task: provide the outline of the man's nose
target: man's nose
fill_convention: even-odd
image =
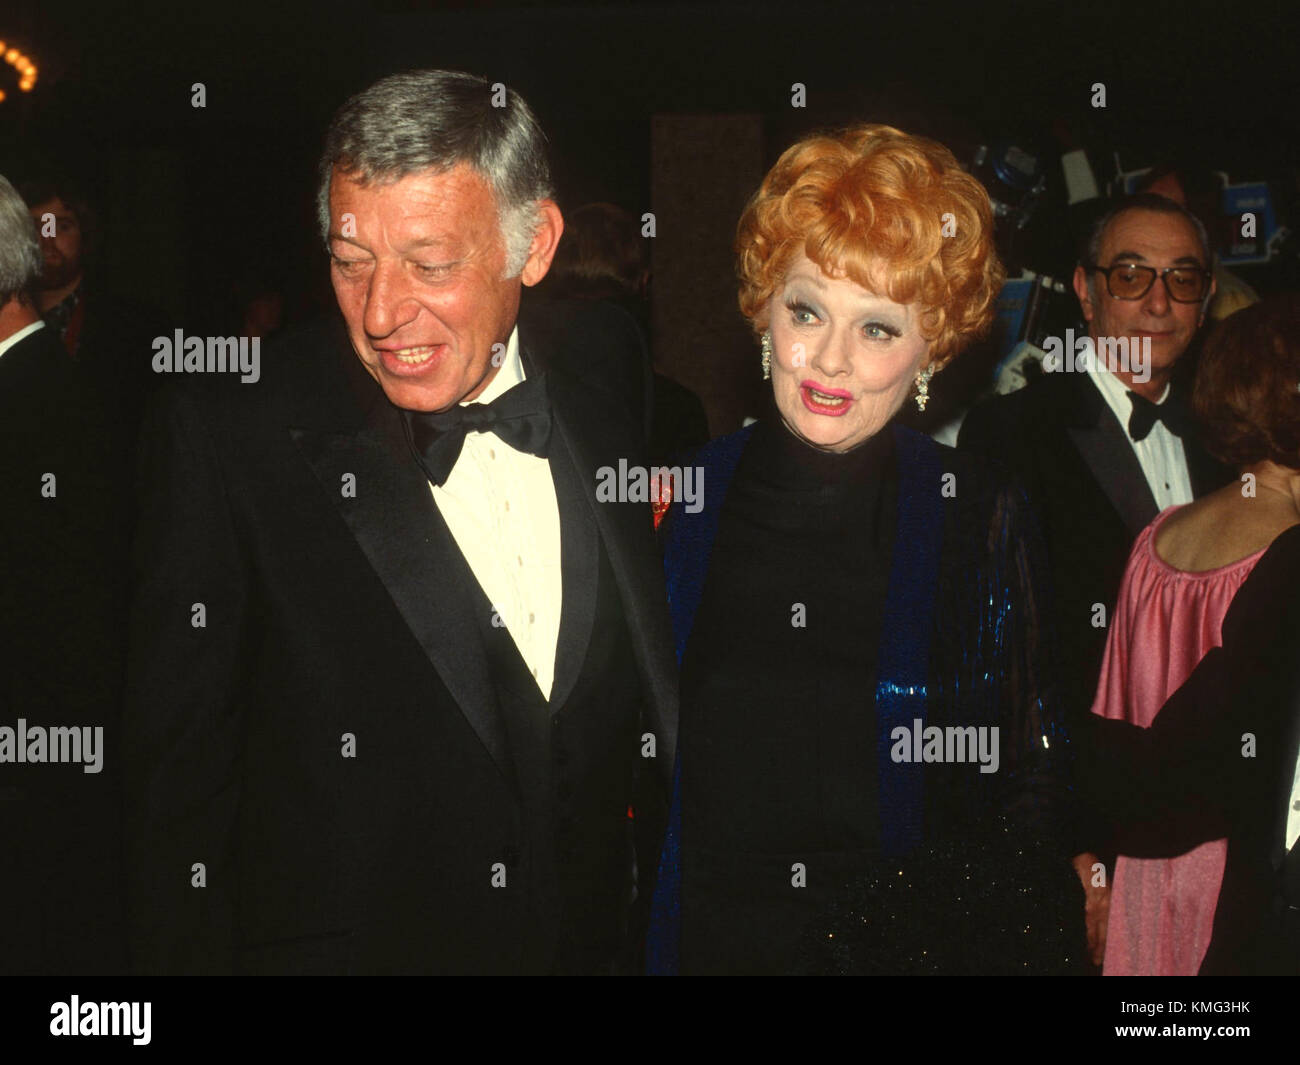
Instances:
[[[388,337],[414,318],[419,311],[411,297],[408,280],[404,275],[400,264],[380,261],[373,270],[367,290],[363,324],[366,333],[373,338]]]
[[[1154,315],[1162,316],[1170,312],[1170,300],[1165,276],[1158,275],[1147,294],[1144,303],[1144,308]]]

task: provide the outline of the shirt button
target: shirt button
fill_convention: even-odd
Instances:
[[[489,456],[491,459],[495,459],[495,450],[491,448],[489,450]]]
[[[1300,798],[1293,803],[1293,810],[1300,812]]]
[[[519,566],[523,567],[523,561],[521,556],[517,556],[517,561]]]
[[[530,612],[528,616],[529,623],[534,623],[535,619],[534,613]]]
[[[510,509],[509,501],[507,500],[505,501],[504,502],[504,510],[508,512]]]

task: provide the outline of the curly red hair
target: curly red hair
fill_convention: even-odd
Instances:
[[[962,169],[951,152],[940,143],[883,125],[862,125],[832,134],[819,134],[803,139],[784,152],[747,205],[738,225],[736,244],[740,309],[759,333],[766,330],[769,302],[800,250],[830,276],[843,276],[898,303],[920,303],[922,334],[931,341],[931,359],[937,367],[946,363],[971,340],[987,331],[994,317],[995,301],[1005,276],[993,245],[993,216],[988,196],[982,185]]]

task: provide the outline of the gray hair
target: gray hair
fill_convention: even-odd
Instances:
[[[334,167],[363,183],[396,181],[411,174],[427,171],[445,172],[463,161],[484,178],[494,194],[506,255],[505,278],[516,277],[523,269],[540,217],[536,201],[554,197],[546,154],[546,139],[535,117],[521,96],[483,78],[456,71],[415,70],[386,77],[345,102],[330,123],[319,167],[317,209],[322,238],[328,241],[330,180]]]
[[[43,257],[36,226],[23,199],[8,180],[0,174],[0,304],[28,291],[39,278],[43,269]]]
[[[1200,247],[1203,267],[1207,270],[1213,270],[1213,257],[1209,238],[1205,226],[1195,214],[1176,202],[1158,194],[1144,192],[1123,197],[1117,200],[1095,219],[1088,231],[1082,252],[1081,264],[1086,268],[1097,265],[1105,232],[1118,216],[1132,210],[1142,210],[1162,214],[1176,215],[1186,220],[1195,231]],[[1087,275],[1087,286],[1090,299],[1096,301],[1095,272],[1089,269]]]

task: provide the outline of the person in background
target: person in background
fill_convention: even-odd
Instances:
[[[35,293],[42,267],[41,245],[23,200],[7,180],[0,178],[0,725],[9,733],[0,743],[0,913],[0,974],[120,974],[126,967],[119,791],[124,760],[120,738],[127,529],[119,445],[97,395],[39,313]],[[81,765],[55,760],[54,729],[70,737],[60,749],[79,758]]]
[[[602,300],[617,304],[632,314],[649,344],[649,302],[650,272],[645,239],[641,236],[637,218],[624,209],[610,203],[589,203],[567,215],[566,224],[549,276],[539,287],[540,293],[554,299]],[[704,406],[696,394],[654,366],[651,359],[653,406],[649,451],[652,461],[666,461],[681,450],[702,445],[710,437]]]
[[[152,372],[153,337],[172,334],[159,311],[110,293],[104,273],[95,266],[102,250],[101,227],[89,200],[72,180],[61,175],[37,177],[18,186],[40,235],[44,269],[35,289],[39,312],[96,393],[128,452],[133,447],[147,399],[157,385],[157,375]]]
[[[1240,479],[1192,503],[1167,508],[1138,536],[1124,576],[1092,713],[1146,727],[1210,648],[1220,643],[1223,618],[1238,591],[1273,540],[1300,520],[1300,296],[1288,293],[1245,308],[1219,324],[1205,340],[1193,400],[1210,452],[1239,471]],[[1226,852],[1226,840],[1206,841],[1185,854],[1166,859],[1118,858],[1112,883],[1103,972],[1107,975],[1195,975],[1210,943]]]
[[[1148,728],[1091,715],[1078,743],[1080,758],[1077,780],[1101,814],[1108,840],[1095,846],[1142,858],[1172,858],[1211,840],[1226,840],[1226,855],[1211,936],[1198,975],[1300,975],[1300,525],[1293,525],[1273,540],[1233,599],[1222,624],[1222,646],[1212,647],[1182,686],[1167,701]]]
[[[1200,168],[1181,167],[1165,164],[1154,168],[1142,178],[1135,191],[1160,195],[1182,206],[1199,219],[1211,237],[1211,250],[1221,214],[1222,185],[1218,175]],[[1216,252],[1213,256],[1212,271],[1216,288],[1206,313],[1211,322],[1218,322],[1239,310],[1259,301],[1260,296],[1250,285],[1223,265]]]

